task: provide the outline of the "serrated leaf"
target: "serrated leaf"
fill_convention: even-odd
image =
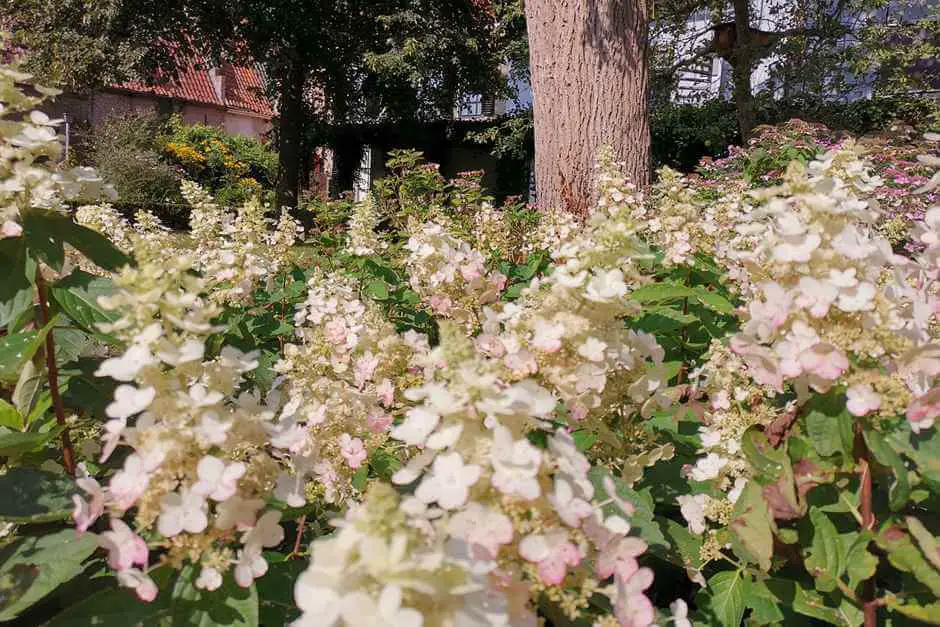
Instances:
[[[806,406],[804,411],[807,430],[807,434],[812,442],[817,453],[824,457],[840,454],[844,462],[852,459],[852,454],[854,435],[853,429],[855,421],[845,407],[844,398],[831,394],[815,396]]]
[[[752,610],[750,619],[761,625],[773,624],[784,620],[784,615],[780,608],[778,600],[762,580],[756,580],[746,579],[744,593],[746,607]]]
[[[13,430],[22,430],[25,423],[24,417],[20,413],[14,406],[0,398],[0,426]]]
[[[891,469],[895,479],[889,489],[889,505],[892,511],[898,511],[906,505],[911,491],[908,472],[903,459],[891,446],[880,433],[868,430],[863,433],[866,444],[878,463]]]
[[[72,495],[78,492],[74,481],[64,475],[31,468],[13,468],[0,477],[0,493],[3,497],[0,501],[0,520],[24,524],[29,523],[43,523],[69,519],[73,510]]]
[[[84,569],[82,562],[94,552],[98,546],[96,538],[93,534],[77,534],[74,529],[66,529],[48,535],[22,538],[0,550],[0,575],[12,572],[18,565],[28,565],[34,567],[37,571],[36,575],[18,598],[7,604],[0,611],[0,621],[11,620],[51,592],[60,585],[80,574]]]
[[[731,542],[735,553],[744,560],[758,564],[763,571],[769,571],[773,552],[773,524],[760,487],[756,482],[750,481],[745,487],[735,504],[730,525],[732,532]]]
[[[156,599],[149,603],[142,603],[131,590],[117,587],[100,591],[65,609],[43,627],[78,627],[119,625],[123,627],[172,627],[172,611],[171,596],[167,588],[173,572],[165,566],[150,573],[160,591]]]
[[[78,326],[95,335],[103,335],[98,328],[98,324],[112,322],[119,316],[115,312],[105,310],[98,305],[98,298],[102,296],[111,296],[115,290],[113,282],[108,278],[93,275],[80,270],[74,270],[72,273],[52,285],[50,289],[50,295],[52,299]],[[109,336],[105,336],[110,341],[114,340]]]
[[[890,611],[897,612],[909,618],[929,624],[936,625],[940,625],[940,601],[923,604],[916,599],[908,597],[909,598],[901,599],[889,594],[886,598],[886,606]]]
[[[629,294],[630,298],[644,304],[662,302],[695,296],[696,292],[692,288],[676,283],[662,282],[645,285],[634,290]]]
[[[813,538],[805,563],[807,571],[816,578],[816,586],[820,591],[831,592],[836,588],[836,581],[841,575],[845,566],[845,560],[844,549],[835,526],[826,514],[814,507],[810,511],[810,518],[813,524]]]
[[[940,543],[920,521],[912,516],[908,516],[905,520],[909,531],[915,540],[927,559],[936,569],[940,570]]]
[[[693,288],[695,298],[704,306],[720,314],[729,315],[734,313],[735,309],[734,305],[724,297],[701,286]]]
[[[290,625],[300,614],[294,598],[294,583],[300,574],[307,566],[306,560],[293,559],[271,564],[266,574],[256,581],[257,590],[260,601],[260,625]]]
[[[39,331],[28,331],[6,336],[0,338],[0,380],[9,383],[16,382],[25,363],[30,361],[35,353],[39,350],[45,340],[46,335],[50,332],[56,322],[56,318],[54,318]]]
[[[173,610],[172,627],[213,627],[219,625],[225,625],[233,627],[257,627],[259,623],[259,610],[257,590],[254,584],[245,589],[237,585],[230,574],[226,575],[222,586],[215,591],[201,590],[195,586],[197,571],[196,567],[188,566],[182,570],[173,590],[172,600]]]
[[[50,267],[59,270],[64,259],[63,243],[68,243],[99,267],[109,271],[116,271],[125,265],[131,263],[130,259],[113,244],[109,239],[97,232],[74,222],[71,217],[54,212],[34,209],[26,212],[22,215],[24,232],[29,248],[37,253]]]
[[[365,295],[374,300],[383,301],[388,300],[389,296],[389,292],[388,285],[383,281],[376,280],[368,283],[363,290]]]
[[[724,627],[739,627],[743,618],[745,607],[744,593],[745,581],[744,572],[737,571],[723,571],[714,575],[708,580],[704,596],[704,604],[710,614]]]
[[[878,558],[869,551],[867,547],[871,543],[873,536],[872,532],[866,531],[859,534],[846,552],[845,563],[845,571],[849,579],[849,588],[854,589],[862,582],[874,576],[878,565]]]
[[[651,497],[645,491],[639,492],[634,490],[619,478],[611,475],[606,469],[599,467],[593,467],[587,475],[594,486],[598,500],[604,500],[607,492],[604,486],[604,477],[609,476],[614,483],[618,495],[633,504],[636,509],[630,518],[631,525],[636,529],[639,536],[643,539],[653,548],[658,546],[668,548],[669,544],[654,517],[654,504]],[[623,515],[614,504],[606,506],[604,513],[608,515],[616,514]]]
[[[60,229],[59,224],[65,221],[71,222],[71,218],[62,214],[43,210],[34,209],[23,212],[21,216],[23,231],[23,236],[31,256],[35,256],[57,272],[61,270],[65,258],[63,242],[57,233]]]
[[[926,558],[901,526],[889,520],[875,537],[876,544],[887,553],[890,564],[899,570],[910,573],[919,581],[930,589],[935,596],[940,597],[940,573]]]
[[[702,561],[700,553],[703,542],[702,536],[694,534],[685,526],[667,518],[664,523],[665,534],[670,541],[680,565],[688,569],[697,570],[702,567]]]
[[[34,432],[9,431],[0,433],[0,457],[14,457],[41,449],[45,444],[53,439],[62,431],[62,427],[57,427],[42,433]]]
[[[25,363],[22,368],[12,395],[12,399],[13,403],[21,415],[28,416],[32,411],[41,393],[42,383],[46,377],[44,371],[36,366],[36,356],[34,359]]]
[[[825,605],[823,598],[816,591],[805,588],[797,581],[779,578],[772,578],[765,581],[768,588],[781,604],[798,613],[835,625],[845,625],[846,621],[838,609]]]
[[[0,283],[0,327],[7,327],[24,309],[32,304],[34,293],[33,285],[36,269],[36,262],[29,257],[25,238],[21,237],[13,238],[0,238],[0,275],[3,279]]]

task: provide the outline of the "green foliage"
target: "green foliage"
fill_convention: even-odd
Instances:
[[[0,621],[7,621],[15,618],[25,610],[61,585],[84,571],[83,563],[98,547],[95,537],[91,535],[77,535],[73,529],[65,529],[41,536],[25,536],[0,549],[0,581],[11,576],[17,581],[15,589],[9,598],[5,593],[0,603]]]
[[[228,133],[218,127],[202,124],[186,125],[179,116],[172,116],[166,124],[165,135],[161,140],[161,149],[166,160],[180,170],[184,178],[196,182],[213,195],[218,203],[224,206],[237,206],[259,193],[272,191],[276,183],[277,171],[277,154],[263,143],[253,138]]]
[[[166,204],[159,213],[163,216],[172,215],[179,212],[171,206],[183,203],[179,190],[182,173],[164,156],[163,139],[165,132],[164,121],[152,114],[135,114],[120,116],[113,116],[81,134],[77,152],[81,163],[95,167],[117,190],[120,201],[131,205],[145,204],[149,205]]]

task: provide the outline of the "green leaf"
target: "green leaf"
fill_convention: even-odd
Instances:
[[[64,475],[31,468],[13,468],[0,477],[0,493],[3,497],[0,501],[0,520],[18,523],[43,523],[68,519],[73,511],[72,495],[78,492],[76,485],[70,478]]]
[[[894,476],[894,481],[889,489],[889,505],[892,511],[897,511],[903,508],[907,503],[911,490],[908,478],[908,472],[903,459],[891,446],[879,432],[865,430],[863,434],[866,444],[878,463],[891,469]]]
[[[714,575],[708,580],[704,595],[704,605],[707,610],[718,623],[725,627],[739,627],[743,618],[745,607],[744,593],[745,583],[745,577],[742,571],[737,570],[733,571],[723,571]]]
[[[908,533],[896,522],[890,521],[882,527],[875,539],[877,545],[886,552],[891,565],[899,570],[910,573],[919,581],[930,589],[934,596],[940,597],[940,572],[925,557],[914,543]]]
[[[632,503],[636,509],[630,518],[631,525],[637,529],[639,536],[645,540],[652,548],[659,546],[669,548],[669,544],[654,517],[654,503],[647,491],[638,492],[634,490],[619,478],[611,475],[605,468],[595,467],[589,471],[588,475],[598,495],[598,500],[606,500],[607,491],[604,486],[604,477],[608,476],[613,480],[618,496]],[[615,504],[608,504],[604,510],[605,515],[623,514]]]
[[[773,523],[762,495],[761,487],[755,482],[749,481],[736,502],[730,524],[732,532],[731,542],[735,553],[742,559],[758,564],[763,571],[769,571],[773,552]]]
[[[914,538],[927,559],[936,569],[940,570],[940,544],[925,526],[916,518],[909,516],[905,519],[909,531]]]
[[[814,506],[810,511],[810,518],[813,524],[813,538],[805,563],[807,571],[816,578],[816,586],[820,591],[831,592],[836,588],[836,581],[841,575],[845,567],[845,559],[844,548],[834,525],[827,515]]]
[[[734,305],[724,297],[701,286],[693,287],[695,297],[702,305],[715,312],[721,314],[729,315],[734,313],[735,309]]]
[[[692,313],[684,313],[683,311],[666,306],[657,306],[644,309],[644,317],[640,320],[645,320],[648,318],[663,318],[681,326],[685,326],[701,322],[700,318]]]
[[[34,209],[23,213],[23,225],[28,247],[33,250],[54,269],[59,270],[64,258],[63,243],[68,243],[94,263],[105,270],[116,271],[132,261],[104,236],[93,230],[75,223],[70,217],[54,212]]]
[[[94,552],[98,545],[96,537],[92,534],[77,534],[74,529],[65,529],[52,534],[36,537],[26,537],[4,547],[0,552],[0,575],[7,575],[26,565],[35,570],[35,577],[16,599],[5,605],[0,612],[0,621],[11,620],[61,585],[78,575],[84,570],[82,562]]]
[[[105,310],[98,305],[98,297],[103,296],[111,296],[115,290],[113,282],[108,278],[96,276],[80,270],[76,270],[50,287],[50,295],[53,301],[79,326],[95,335],[103,335],[99,330],[97,325],[101,323],[113,322],[119,316],[114,312]],[[110,342],[114,340],[110,336],[106,336]]]
[[[847,621],[839,609],[826,605],[823,599],[816,591],[804,587],[796,580],[777,578],[766,579],[766,586],[782,605],[789,608],[798,613],[835,625],[846,625]]]
[[[41,393],[43,382],[46,378],[44,370],[36,366],[37,355],[34,359],[24,363],[12,395],[12,401],[21,415],[28,416],[32,411]]]
[[[940,494],[940,430],[931,430],[925,433],[915,434],[911,431],[908,424],[904,422],[900,428],[884,436],[895,450],[902,452],[916,464],[917,469],[927,486],[936,493]]]
[[[0,328],[7,328],[8,333],[13,333],[21,329],[24,321],[30,319],[24,315],[33,307],[34,291],[31,284],[27,284],[25,287],[14,293],[12,297],[6,300],[0,301]]]
[[[66,406],[79,412],[83,415],[89,415],[103,420],[106,416],[104,410],[114,397],[114,391],[119,383],[109,377],[98,377],[94,374],[102,360],[97,358],[83,357],[74,362],[70,365],[68,379],[68,387],[63,396],[63,401]]]
[[[130,589],[116,587],[100,591],[67,608],[47,623],[44,627],[87,627],[91,626],[108,627],[120,625],[122,627],[173,627],[171,596],[167,589],[169,580],[174,573],[168,567],[163,567],[149,573],[161,590],[156,599],[149,603],[141,602]]]
[[[578,450],[584,452],[588,450],[593,446],[597,439],[597,437],[595,433],[587,429],[580,429],[572,432],[572,437]]]
[[[42,345],[46,336],[52,329],[57,319],[53,319],[39,331],[28,331],[6,336],[0,338],[0,381],[11,383],[16,382],[25,363],[29,361]]]
[[[783,621],[785,617],[780,608],[779,603],[764,581],[747,578],[745,582],[744,594],[746,606],[752,610],[750,619],[761,625],[766,625]]]
[[[630,298],[644,304],[662,302],[696,296],[695,290],[684,285],[676,283],[663,282],[645,285],[630,292]]]
[[[57,272],[61,270],[65,258],[63,242],[58,233],[61,229],[58,225],[63,222],[72,222],[70,217],[55,212],[36,209],[25,211],[21,216],[23,229],[23,236],[31,254],[43,261],[47,265]]]
[[[878,558],[867,549],[873,538],[873,534],[868,530],[857,535],[847,550],[845,560],[845,571],[849,579],[849,588],[854,589],[862,582],[874,576],[878,565]]]
[[[826,457],[838,454],[842,456],[843,462],[852,460],[852,454],[854,435],[854,419],[845,407],[844,395],[829,394],[815,397],[805,406],[805,418],[807,429],[807,434],[812,442],[817,453],[822,456]]]
[[[704,538],[689,531],[687,527],[667,518],[664,524],[666,535],[671,542],[679,564],[688,569],[697,570],[702,567],[702,561],[700,553]]]
[[[0,238],[0,275],[3,279],[0,283],[0,327],[7,327],[27,308],[32,304],[34,293],[33,285],[36,269],[36,262],[29,257],[25,238],[21,237],[13,238]]]
[[[307,561],[295,559],[271,564],[266,574],[256,581],[257,590],[260,601],[260,625],[288,625],[297,618],[300,614],[293,596],[294,582],[307,565]]]
[[[360,492],[364,492],[368,481],[369,467],[368,465],[361,465],[353,475],[351,480],[351,484],[353,488]]]
[[[22,432],[18,431],[6,432],[0,431],[0,456],[15,457],[30,452],[41,449],[48,442],[55,438],[62,430],[62,428],[57,427],[41,433],[33,432]]]
[[[172,627],[213,627],[219,625],[235,627],[257,627],[259,623],[259,605],[256,587],[242,588],[236,584],[230,574],[226,575],[222,586],[213,591],[202,590],[196,587],[197,568],[189,566],[182,570],[173,590],[172,599]]]
[[[383,281],[376,280],[368,283],[363,290],[365,295],[374,300],[381,301],[389,300],[389,292],[388,285]]]
[[[12,405],[4,400],[0,399],[0,426],[15,430],[22,430],[24,426],[25,422],[23,417],[17,409]]]
[[[890,611],[897,612],[905,616],[915,620],[934,625],[940,625],[940,601],[922,604],[916,599],[908,597],[903,600],[889,594],[886,598],[887,602],[886,606]]]

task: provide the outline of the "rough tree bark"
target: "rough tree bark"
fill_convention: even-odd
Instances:
[[[648,185],[650,175],[650,145],[647,104],[648,65],[647,60],[648,0],[526,0],[525,7],[529,42],[535,128],[535,171],[537,204],[541,210],[560,208],[579,214],[586,214],[594,195],[594,165],[600,149],[607,146],[613,149],[616,160],[625,162],[625,174],[639,186]]]
[[[278,134],[279,168],[276,197],[278,207],[296,207],[300,185],[303,160],[302,150],[305,126],[305,112],[303,98],[306,75],[302,66],[293,61],[281,79],[279,106],[279,123]]]
[[[749,134],[755,124],[755,116],[751,80],[754,62],[754,53],[750,23],[750,9],[749,0],[733,0],[736,36],[731,62],[733,71],[734,95],[738,125],[742,138],[746,141]]]

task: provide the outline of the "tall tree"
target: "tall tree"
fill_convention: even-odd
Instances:
[[[733,91],[740,131],[745,138],[755,123],[759,96],[751,85],[755,69],[762,64],[775,95],[811,102],[826,96],[860,93],[859,86],[876,93],[939,88],[935,61],[940,44],[940,4],[917,0],[796,0],[772,3],[743,0],[656,0],[652,30],[651,81],[660,100],[672,92],[682,71],[710,57],[719,56],[731,65]],[[693,26],[702,22],[692,18],[708,13],[712,21],[704,30]]]
[[[450,115],[458,94],[490,90],[500,82],[500,49],[495,35],[497,22],[485,0],[161,0],[0,0],[0,15],[9,16],[18,36],[31,52],[34,72],[46,79],[56,79],[67,88],[90,87],[131,78],[150,80],[172,78],[178,60],[189,54],[264,65],[269,81],[269,93],[279,104],[277,134],[280,157],[278,204],[295,205],[305,154],[319,137],[313,131],[334,125]]]
[[[587,212],[593,197],[593,166],[602,148],[610,146],[616,160],[624,162],[626,175],[640,187],[648,183],[650,174],[647,99],[647,9],[646,0],[527,0],[525,4],[529,44],[535,131],[535,172],[538,206],[543,209],[560,208],[582,215]]]

